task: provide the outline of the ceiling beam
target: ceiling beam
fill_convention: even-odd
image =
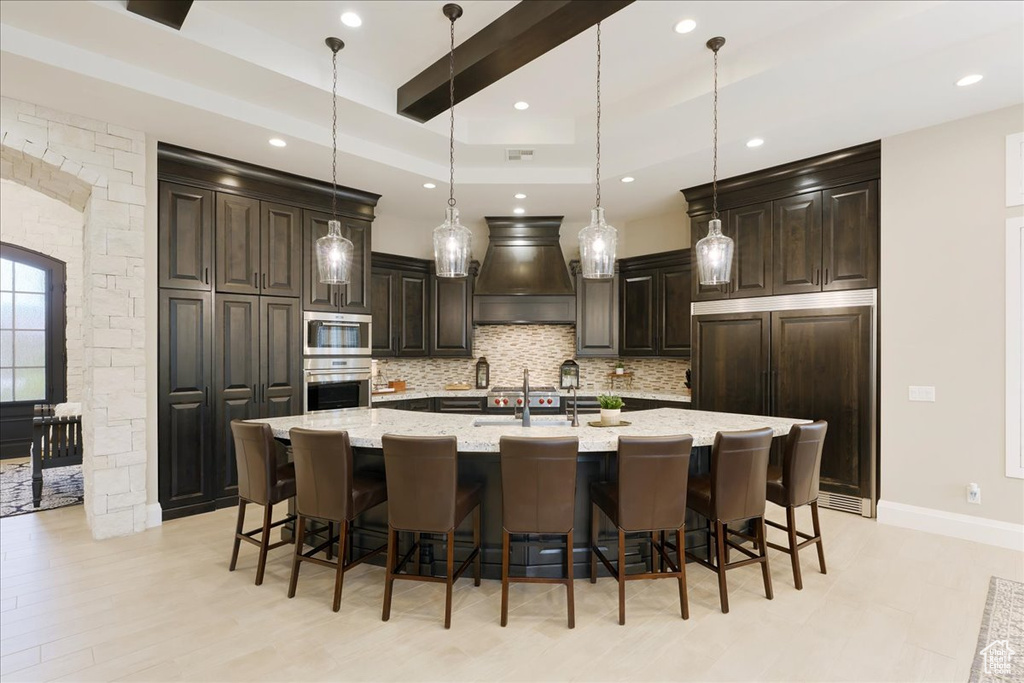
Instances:
[[[179,31],[194,1],[192,0],[127,0],[127,10],[146,18]]]
[[[474,35],[463,41],[455,50],[455,102],[460,102],[631,4],[635,0],[524,0]],[[420,122],[426,122],[449,108],[449,57],[446,55],[399,88],[397,92],[397,109],[399,114]]]

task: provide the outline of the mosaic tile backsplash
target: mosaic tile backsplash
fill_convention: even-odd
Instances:
[[[521,385],[523,367],[529,367],[532,386],[549,385],[558,386],[560,364],[575,356],[575,327],[571,325],[482,325],[475,328],[473,359],[414,359],[392,358],[378,364],[389,380],[406,380],[409,390],[436,390],[448,383],[466,382],[475,387],[475,365],[479,356],[485,356],[490,366],[491,385]],[[689,390],[685,386],[685,373],[690,367],[689,361],[684,359],[622,358],[626,371],[633,373],[632,390],[689,395]],[[579,358],[581,389],[609,391],[609,374],[614,371],[617,359]]]

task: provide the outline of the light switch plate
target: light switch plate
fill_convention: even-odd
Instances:
[[[909,400],[912,401],[935,402],[935,386],[909,386]]]

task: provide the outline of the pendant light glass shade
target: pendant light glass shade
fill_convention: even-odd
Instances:
[[[587,279],[608,279],[614,276],[617,241],[617,232],[616,228],[606,223],[604,217],[604,211],[602,207],[592,209],[591,223],[580,231],[579,235],[580,257],[583,277]]]
[[[354,247],[353,243],[341,235],[341,222],[336,220],[329,220],[328,225],[328,234],[316,240],[316,255],[320,282],[326,284],[349,284]]]
[[[708,235],[698,241],[695,246],[697,258],[699,280],[702,285],[718,285],[730,282],[734,245],[733,240],[722,233],[720,219],[712,219],[709,223]]]
[[[436,275],[440,277],[453,278],[459,278],[468,276],[471,254],[472,236],[471,231],[459,222],[459,209],[450,206],[446,211],[445,221],[433,230],[433,240]]]

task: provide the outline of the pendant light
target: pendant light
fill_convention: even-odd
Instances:
[[[449,86],[450,106],[450,194],[444,222],[433,230],[433,240],[436,276],[448,278],[459,278],[468,276],[471,255],[472,237],[471,231],[459,222],[459,213],[454,195],[454,59],[455,39],[454,26],[457,19],[462,16],[463,10],[458,4],[447,4],[441,9],[450,22]]]
[[[316,254],[320,282],[326,284],[349,284],[354,249],[353,243],[341,235],[341,224],[337,217],[337,62],[337,54],[344,46],[343,41],[335,37],[329,37],[324,41],[333,53],[333,71],[332,94],[333,113],[332,120],[332,178],[331,219],[328,223],[328,234],[316,240]]]
[[[714,37],[705,44],[714,54],[713,140],[713,205],[712,218],[709,222],[708,235],[698,241],[695,246],[697,258],[699,280],[701,285],[717,285],[729,283],[734,249],[734,241],[722,233],[717,204],[717,186],[718,96],[717,85],[718,51],[725,43],[724,37]]]
[[[601,26],[599,21],[597,25],[597,67],[596,90],[596,202],[592,212],[591,223],[579,232],[580,259],[583,278],[589,279],[608,279],[614,276],[617,240],[617,229],[605,222],[603,208],[601,204],[600,179],[600,130],[601,108],[600,90],[601,76]]]

